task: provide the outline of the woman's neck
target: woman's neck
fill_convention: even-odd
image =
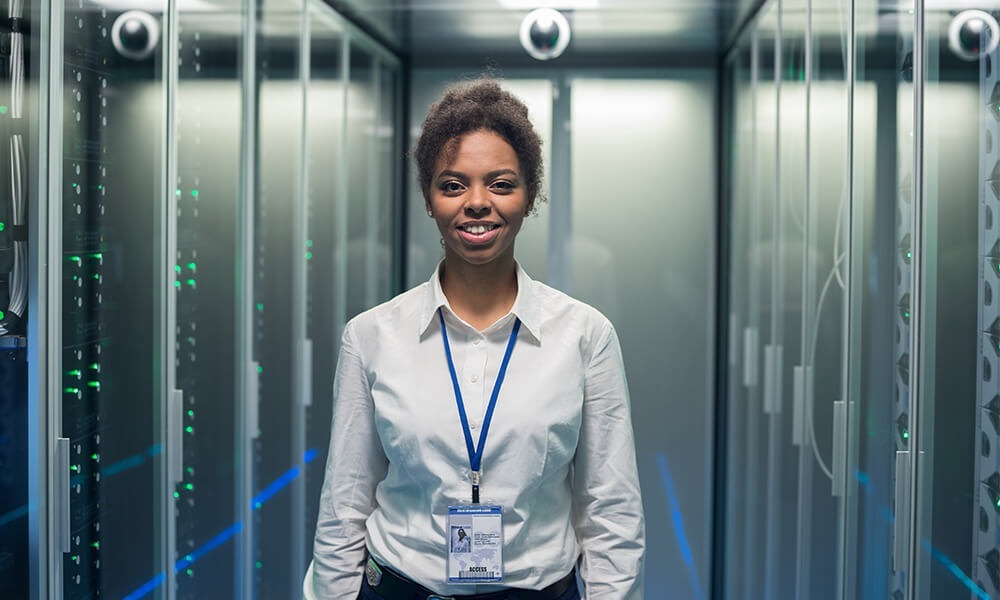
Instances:
[[[517,287],[516,264],[512,258],[508,261],[498,261],[483,265],[472,265],[460,259],[450,259],[446,257],[441,272],[441,285],[452,309],[459,317],[481,332],[509,312],[517,296]]]

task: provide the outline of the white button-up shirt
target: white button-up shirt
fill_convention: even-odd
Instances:
[[[484,593],[507,587],[541,589],[559,580],[577,564],[589,599],[641,599],[644,527],[627,387],[618,338],[610,322],[595,309],[532,279],[518,266],[518,294],[510,313],[481,333],[454,315],[442,290],[437,271],[429,281],[352,319],[345,327],[335,381],[332,437],[316,533],[313,563],[304,583],[305,597],[355,599],[361,585],[366,548],[375,559],[441,595]],[[451,350],[475,444],[516,316],[522,323],[488,432],[482,463],[481,502],[503,506],[504,586],[447,584],[448,506],[471,501],[470,465],[440,331],[438,308],[444,313]]]

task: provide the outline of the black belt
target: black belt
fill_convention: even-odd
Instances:
[[[448,596],[437,594],[387,567],[379,565],[383,576],[377,586],[371,586],[368,581],[364,579],[363,586],[369,587],[386,600],[500,600],[513,597],[519,600],[556,600],[576,585],[575,569],[555,583],[541,590],[511,589],[500,591],[480,594]]]

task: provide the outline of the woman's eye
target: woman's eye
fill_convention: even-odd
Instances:
[[[515,184],[509,181],[499,180],[501,181],[496,181],[491,184],[491,188],[501,193],[507,193],[511,191],[516,187]]]
[[[454,181],[448,181],[441,184],[440,188],[442,192],[447,193],[457,193],[461,192],[464,188],[460,182]]]

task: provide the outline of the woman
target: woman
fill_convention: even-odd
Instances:
[[[391,600],[429,597],[579,599],[575,574],[578,567],[588,599],[640,599],[644,528],[626,383],[617,335],[609,321],[592,308],[529,278],[513,258],[516,235],[538,199],[542,167],[540,140],[530,123],[526,106],[490,79],[451,88],[429,112],[414,152],[427,211],[440,231],[445,256],[429,281],[353,319],[345,328],[335,382],[333,430],[315,541],[314,560],[305,581],[306,597]],[[455,526],[467,530],[472,551],[458,554],[448,544]]]

